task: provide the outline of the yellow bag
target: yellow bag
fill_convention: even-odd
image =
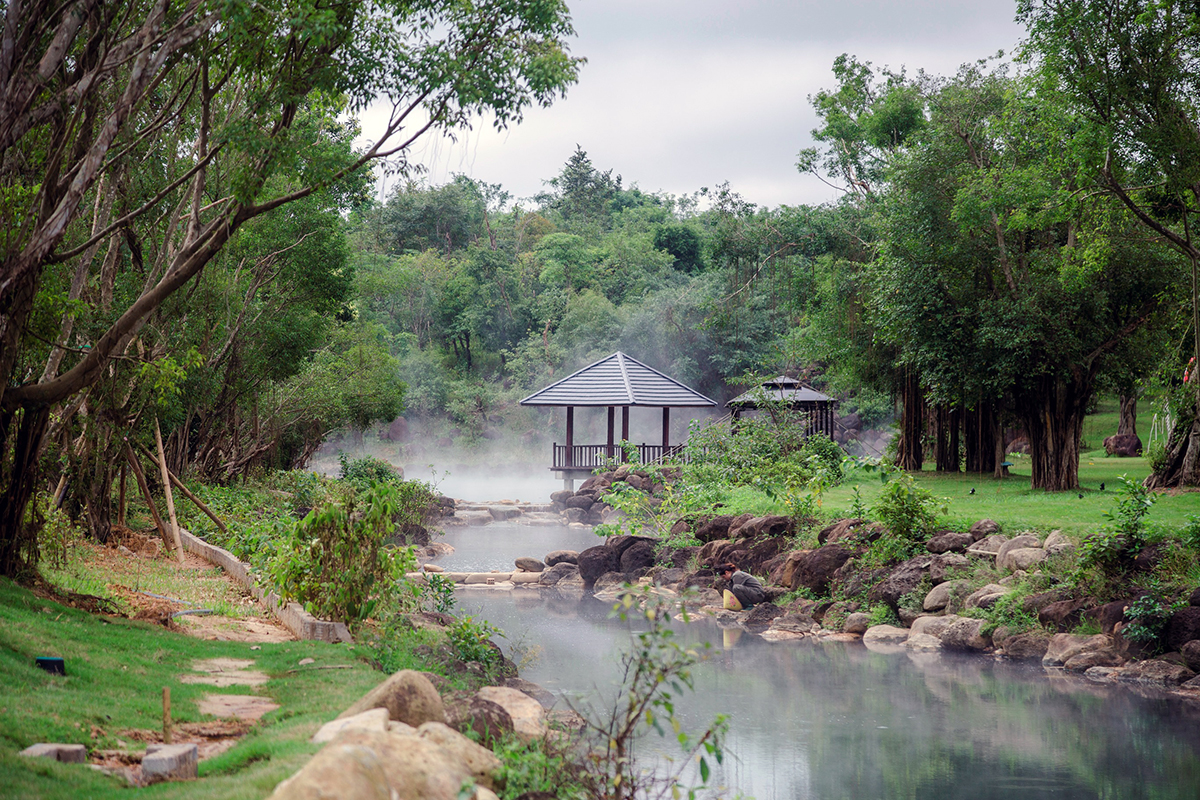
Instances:
[[[735,611],[740,611],[744,609],[737,597],[729,590],[724,590],[723,594],[724,606],[725,609]]]

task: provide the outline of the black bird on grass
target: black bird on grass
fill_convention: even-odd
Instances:
[[[1083,493],[1079,493],[1078,495],[1079,499],[1083,499],[1084,497]]]
[[[969,492],[970,495],[974,495],[976,490],[972,487]]]
[[[1105,489],[1105,484],[1106,483],[1102,482],[1099,485],[1099,489],[1102,493]]]

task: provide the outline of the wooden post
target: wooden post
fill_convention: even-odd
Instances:
[[[622,407],[622,418],[621,435],[622,445],[629,441],[629,420],[630,410],[628,406]],[[622,448],[622,462],[628,461],[628,455],[623,445]]]
[[[147,505],[165,546],[168,551],[173,547],[172,543],[151,496],[145,476],[134,452],[127,441],[126,444],[126,455]]]
[[[223,533],[227,533],[227,529],[225,525],[206,504],[190,491],[174,473],[168,470],[167,474],[172,485],[179,489],[182,494],[194,504],[215,523],[219,530]],[[153,456],[147,451],[143,449],[143,453],[153,460]]]
[[[606,456],[609,460],[613,459],[615,453],[614,449],[615,417],[615,407],[609,406],[607,410],[607,443]]]
[[[565,466],[570,467],[574,465],[573,453],[574,429],[574,407],[567,406],[566,415],[566,451]]]
[[[662,416],[662,437],[663,457],[666,458],[670,446],[669,442],[670,414],[670,407],[663,407]]]
[[[173,501],[173,495],[164,451],[159,423],[156,416],[155,421],[155,435],[162,481],[170,518],[172,535],[178,560],[180,564],[184,563],[184,555],[179,533],[179,529]]]
[[[120,467],[119,490],[118,519],[118,524],[125,528],[126,524],[126,502],[127,465],[123,462]]]
[[[162,694],[162,704],[163,740],[164,744],[172,744],[171,728],[170,691],[169,687],[163,687]]]

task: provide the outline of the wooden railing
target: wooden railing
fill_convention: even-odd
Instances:
[[[623,451],[620,445],[614,444],[610,455],[609,447],[605,444],[574,445],[569,447],[555,443],[553,449],[552,470],[574,470],[589,471],[613,463],[620,463],[623,457]],[[672,445],[664,449],[663,445],[641,444],[636,446],[639,463],[647,464],[660,461],[683,451],[683,445]]]

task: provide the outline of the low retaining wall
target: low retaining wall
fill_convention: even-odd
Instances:
[[[179,532],[184,549],[200,556],[223,570],[269,609],[279,622],[299,639],[349,643],[353,641],[348,629],[343,623],[320,620],[316,618],[295,602],[282,603],[278,595],[273,592],[266,592],[257,585],[246,564],[238,560],[232,553],[203,541],[185,529],[180,528]]]

